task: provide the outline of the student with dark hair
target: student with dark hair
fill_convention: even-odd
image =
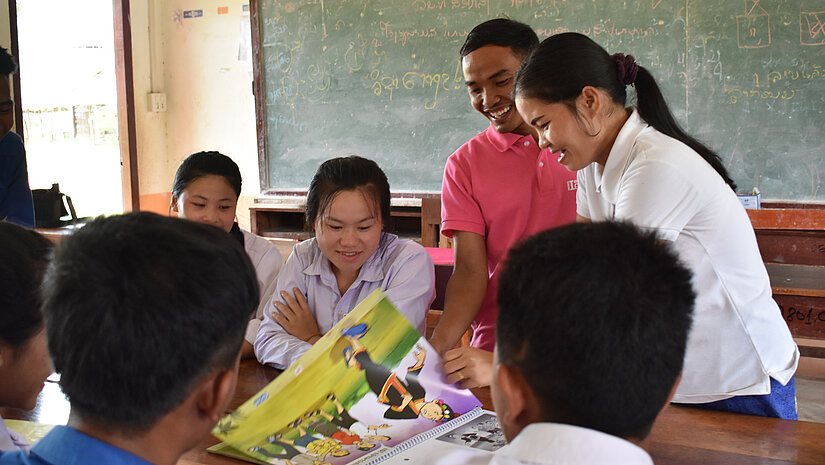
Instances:
[[[57,426],[31,449],[29,456],[11,453],[0,456],[0,464],[147,463],[174,464],[183,453],[199,443],[223,415],[235,387],[241,345],[246,322],[256,307],[259,295],[254,270],[242,247],[218,229],[191,222],[145,212],[96,219],[63,241],[45,278],[43,307],[49,349],[56,371],[61,374],[61,387],[72,407],[67,426]]]
[[[539,43],[536,34],[528,25],[500,17],[480,24],[468,34],[460,52],[462,69],[472,107],[489,121],[488,129],[471,139],[450,156],[445,167],[442,191],[442,234],[453,238],[455,257],[454,271],[447,287],[444,312],[429,342],[444,356],[444,367],[450,382],[461,381],[462,388],[489,384],[490,369],[494,344],[497,307],[495,299],[500,264],[509,248],[521,239],[542,230],[575,221],[575,176],[560,166],[550,151],[539,149],[535,130],[522,120],[511,97],[516,71],[528,54]],[[473,332],[472,347],[452,349],[470,327]]]
[[[175,212],[182,218],[219,227],[230,234],[243,247],[255,268],[261,295],[258,308],[254,317],[249,321],[242,350],[242,358],[253,357],[253,344],[265,310],[273,293],[275,280],[284,263],[282,255],[274,245],[265,239],[240,228],[235,220],[238,200],[241,192],[241,175],[237,164],[227,156],[215,151],[193,153],[183,161],[176,172],[173,184],[170,210]]]
[[[307,194],[306,225],[316,236],[296,245],[277,280],[276,292],[255,340],[255,354],[260,362],[283,369],[294,362],[370,293],[380,288],[417,330],[423,333],[427,311],[434,298],[434,269],[431,257],[422,246],[410,240],[404,240],[386,232],[390,224],[390,189],[386,176],[375,162],[358,156],[329,159],[319,167],[312,180]]]
[[[35,228],[35,220],[33,200],[29,184],[25,149],[22,138],[10,129],[14,124],[14,103],[11,97],[10,76],[17,71],[17,63],[14,57],[9,54],[5,48],[0,47],[0,218],[30,228]]]
[[[51,362],[48,355],[42,315],[40,311],[40,285],[52,251],[52,243],[38,233],[8,222],[0,221],[0,407],[10,407],[28,410],[33,409],[44,382],[52,371]],[[29,444],[22,435],[6,428],[0,417],[0,451],[20,449],[28,450]]]
[[[443,463],[550,464],[653,464],[647,453],[638,445],[649,433],[659,413],[673,394],[682,368],[694,302],[691,275],[668,245],[661,243],[653,232],[644,232],[628,223],[607,222],[567,225],[535,235],[510,251],[501,279],[498,293],[499,307],[492,398],[501,427],[510,444],[490,455],[464,454],[446,457]]]
[[[770,284],[748,216],[733,191],[733,185],[717,155],[685,133],[674,120],[652,75],[629,55],[609,54],[592,40],[578,33],[564,33],[546,39],[526,61],[516,77],[516,104],[524,119],[538,130],[540,145],[560,153],[559,161],[578,174],[577,218],[582,221],[626,220],[657,233],[662,240],[670,242],[693,273],[698,294],[694,327],[688,346],[684,374],[673,401],[681,403],[702,404],[710,408],[785,418],[797,418],[793,377],[800,354],[772,296]],[[626,86],[634,86],[639,106],[626,108]]]

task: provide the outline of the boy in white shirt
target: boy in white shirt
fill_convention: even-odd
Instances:
[[[490,455],[445,456],[444,463],[547,464],[591,464],[598,463],[653,464],[648,454],[637,445],[648,435],[659,412],[671,398],[681,372],[695,296],[691,284],[691,275],[668,246],[659,242],[653,234],[644,232],[626,223],[595,223],[570,225],[539,233],[510,251],[497,296],[500,308],[491,392],[496,411],[509,445]]]

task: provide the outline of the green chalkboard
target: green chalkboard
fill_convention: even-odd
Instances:
[[[759,188],[767,200],[825,201],[821,178],[825,173],[825,4],[821,1],[759,0],[325,0],[261,0],[253,3],[253,46],[256,56],[256,88],[263,191],[268,192],[304,190],[319,163],[331,157],[356,153],[376,160],[387,173],[395,192],[438,192],[445,160],[461,144],[487,127],[486,120],[471,109],[459,66],[458,51],[468,31],[481,21],[505,15],[533,26],[541,38],[568,30],[587,34],[611,52],[631,53],[658,78],[674,115],[688,130],[718,151],[741,189]]]

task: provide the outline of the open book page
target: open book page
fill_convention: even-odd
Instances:
[[[394,447],[408,439],[468,412],[481,405],[471,392],[446,383],[439,357],[429,344],[392,305],[379,290],[370,295],[297,361],[257,394],[219,422],[213,433],[235,450],[263,463],[305,463],[328,462],[333,465],[352,462],[366,455]]]
[[[3,419],[5,420],[0,420],[5,422],[7,428],[11,429],[24,436],[28,442],[32,445],[46,435],[56,425],[33,422],[23,420]]]
[[[506,445],[506,440],[494,412],[477,409],[464,415],[449,423],[436,428],[441,431],[430,430],[412,440],[417,444],[412,447],[389,451],[379,463],[388,465],[432,464],[438,462],[446,457],[453,458],[455,453],[459,450],[468,456],[475,456],[488,455],[494,451]],[[358,465],[371,465],[370,461],[359,462]]]

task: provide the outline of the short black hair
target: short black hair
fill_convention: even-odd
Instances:
[[[164,415],[181,403],[205,374],[216,368],[231,367],[237,358],[247,323],[258,303],[259,293],[255,272],[246,253],[232,237],[216,227],[170,217],[142,212],[95,219],[62,242],[46,275],[44,286],[44,311],[49,349],[56,371],[62,375],[60,383],[72,406],[82,419],[126,432],[145,431]]]
[[[241,192],[242,180],[238,165],[229,157],[217,151],[201,151],[193,154],[187,157],[177,169],[173,183],[172,194],[174,198],[179,199],[183,191],[188,187],[190,183],[199,178],[210,175],[223,176],[233,189],[238,198]]]
[[[0,74],[7,77],[15,73],[18,69],[18,64],[16,59],[10,54],[6,48],[0,47]]]
[[[325,161],[317,170],[309,186],[305,214],[306,227],[308,231],[313,231],[317,219],[323,216],[330,205],[332,200],[338,192],[350,190],[360,190],[379,207],[384,231],[389,230],[391,223],[391,197],[390,188],[386,175],[374,161],[358,156],[354,156],[336,158]]]
[[[675,253],[651,232],[644,232],[628,223],[606,222],[573,224],[539,233],[511,250],[501,277],[498,293],[497,351],[500,362],[518,367],[540,401],[544,420],[584,427],[625,438],[645,438],[681,372],[691,322],[695,295],[691,283],[691,273],[679,261]]]
[[[49,240],[36,232],[6,221],[0,221],[0,339],[10,347],[18,348],[43,328],[43,319],[40,307],[41,303],[40,290],[42,279],[52,253],[53,245]]]
[[[539,42],[537,35],[531,27],[523,23],[506,18],[496,18],[482,23],[474,27],[467,36],[463,45],[460,50],[460,57],[464,57],[483,46],[490,45],[509,47],[517,56],[526,57]]]

